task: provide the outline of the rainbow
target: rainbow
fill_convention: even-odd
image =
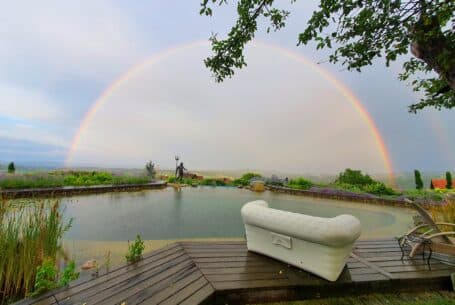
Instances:
[[[357,97],[340,81],[321,67],[307,59],[302,55],[278,46],[256,41],[252,44],[275,50],[294,60],[307,66],[330,82],[349,102],[367,125],[373,136],[376,144],[380,152],[385,167],[388,173],[389,181],[390,185],[395,185],[395,179],[391,159],[383,139],[373,119]],[[83,134],[98,111],[105,104],[118,88],[128,83],[131,78],[150,66],[176,53],[185,51],[194,48],[208,45],[208,41],[197,41],[191,43],[178,46],[168,49],[153,55],[138,63],[118,78],[109,86],[108,86],[88,110],[74,136],[69,149],[65,163],[66,166],[70,166],[77,147]]]

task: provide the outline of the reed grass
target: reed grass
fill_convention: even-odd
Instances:
[[[28,204],[16,204],[11,201],[0,199],[0,304],[4,304],[24,297],[30,294],[33,290],[37,269],[47,259],[51,259],[55,264],[61,250],[61,240],[65,231],[69,229],[71,225],[71,220],[66,224],[63,223],[59,200],[47,201],[43,200],[31,202]]]
[[[446,196],[445,200],[444,200],[443,204],[439,205],[434,205],[430,207],[430,212],[432,216],[436,221],[441,222],[455,223],[455,192],[454,194]],[[441,228],[445,231],[453,231],[454,227],[447,226]]]

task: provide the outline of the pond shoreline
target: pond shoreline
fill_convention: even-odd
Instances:
[[[367,196],[368,195],[354,193],[350,194],[345,193],[343,194],[334,194],[325,192],[308,190],[303,190],[277,186],[267,186],[267,190],[278,193],[284,193],[292,195],[313,197],[314,198],[324,198],[328,199],[348,201],[389,206],[396,207],[412,208],[412,206],[403,199],[391,199],[375,197]],[[423,206],[428,207],[432,205],[428,203],[424,203]]]
[[[162,189],[167,187],[167,182],[161,181],[153,182],[141,184],[130,184],[108,185],[84,186],[75,186],[47,188],[14,189],[0,191],[0,199],[36,198],[57,197],[63,197],[87,194],[96,194],[112,192],[124,192],[145,190],[152,189]]]
[[[16,189],[12,189],[0,190],[0,199],[44,198],[67,197],[88,194],[99,194],[113,192],[134,192],[144,190],[163,189],[174,185],[163,181],[157,181],[141,184],[98,185],[92,186],[72,186],[44,188]],[[290,195],[346,201],[389,206],[395,207],[412,208],[412,206],[403,199],[392,199],[384,198],[358,193],[332,193],[314,190],[305,190],[279,186],[267,185],[266,189],[272,192],[289,194]],[[435,204],[430,202],[420,202],[426,209]],[[189,185],[181,185],[182,188]]]

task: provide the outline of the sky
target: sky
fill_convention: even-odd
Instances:
[[[371,173],[411,171],[416,168],[426,171],[455,170],[455,138],[448,127],[454,123],[455,110],[424,110],[415,114],[409,114],[406,107],[419,99],[406,84],[397,80],[400,62],[387,69],[381,60],[359,73],[346,71],[343,67],[326,62],[329,52],[315,49],[314,45],[296,47],[298,33],[302,30],[316,3],[305,1],[290,6],[292,12],[286,28],[278,32],[266,34],[264,22],[259,24],[260,30],[245,52],[248,66],[221,84],[217,84],[203,63],[203,59],[210,55],[209,37],[214,32],[223,38],[235,19],[234,6],[217,7],[212,18],[199,15],[199,1],[158,0],[154,1],[17,1],[4,2],[1,12],[2,26],[0,33],[0,165],[10,161],[29,166],[63,166],[142,167],[147,160],[154,160],[162,169],[174,166],[174,155],[179,154],[188,169],[258,169],[318,174],[335,173],[347,167],[358,168]],[[372,122],[361,112],[366,111]],[[381,138],[375,136],[375,127]],[[381,141],[386,150],[382,152]]]

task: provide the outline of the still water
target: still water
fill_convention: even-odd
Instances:
[[[260,199],[266,200],[272,208],[280,209],[322,217],[333,217],[340,214],[352,214],[360,220],[362,225],[362,238],[369,238],[395,236],[404,233],[412,222],[412,211],[405,209],[367,204],[331,200],[272,193],[273,192],[255,193],[247,190],[225,187],[205,187],[191,188],[187,187],[179,191],[171,188],[164,189],[129,193],[115,193],[74,197],[62,200],[65,207],[65,217],[74,217],[74,225],[66,235],[66,239],[76,240],[111,241],[122,241],[134,239],[137,233],[144,239],[151,240],[167,240],[201,238],[222,238],[241,237],[245,234],[240,213],[241,206],[249,201]]]

